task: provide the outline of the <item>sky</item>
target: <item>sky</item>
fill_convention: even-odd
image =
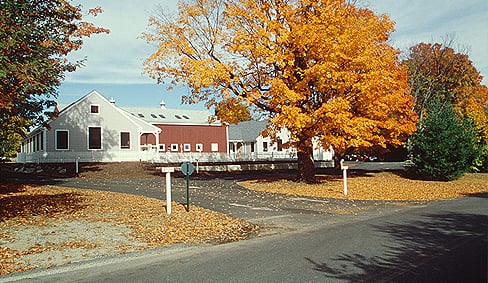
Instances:
[[[188,89],[184,87],[167,91],[167,85],[160,85],[143,73],[143,61],[157,48],[138,37],[147,30],[149,17],[154,14],[159,6],[170,11],[176,11],[177,0],[147,0],[143,1],[123,0],[114,1],[104,0],[74,0],[75,4],[79,3],[86,9],[100,6],[104,9],[103,13],[94,18],[87,17],[86,19],[111,30],[110,34],[95,35],[85,40],[82,49],[70,55],[73,60],[86,58],[85,66],[72,73],[68,73],[65,80],[59,90],[58,102],[64,104],[72,102],[95,89],[108,99],[114,98],[119,106],[158,107],[161,100],[165,101],[168,108],[197,109],[205,109],[204,104],[188,105],[181,105],[181,96],[187,94]],[[458,50],[468,50],[468,54],[474,65],[484,78],[483,84],[488,85],[488,0],[360,0],[360,4],[367,6],[378,14],[387,14],[395,23],[395,31],[391,37],[391,45],[403,51],[420,42],[432,43],[442,42],[446,36],[454,37]]]

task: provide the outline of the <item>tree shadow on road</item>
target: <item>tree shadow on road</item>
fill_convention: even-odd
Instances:
[[[330,260],[326,263],[321,263],[310,258],[306,258],[313,266],[315,270],[322,272],[328,278],[344,280],[348,282],[487,282],[488,230],[488,216],[474,214],[441,213],[424,215],[420,219],[407,224],[397,224],[391,223],[384,226],[374,226],[375,230],[379,235],[386,236],[392,240],[383,245],[388,252],[374,256],[367,256],[360,254],[344,254]]]

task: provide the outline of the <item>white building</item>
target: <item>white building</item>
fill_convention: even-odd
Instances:
[[[266,159],[270,160],[281,159],[296,159],[297,157],[296,149],[284,147],[283,144],[289,142],[289,132],[285,129],[281,129],[277,136],[277,140],[273,141],[270,137],[262,135],[266,125],[270,122],[264,121],[247,121],[232,125],[229,126],[229,153],[231,157],[237,160],[257,160]],[[318,144],[318,139],[313,139],[313,145],[314,149],[313,153],[315,161],[332,161],[334,152],[332,148],[325,150]]]

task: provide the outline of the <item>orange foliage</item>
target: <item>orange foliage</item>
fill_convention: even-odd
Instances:
[[[298,151],[311,155],[312,138],[319,136],[325,148],[332,145],[337,153],[343,152],[349,147],[368,147],[374,145],[401,144],[409,134],[415,131],[416,115],[412,110],[413,104],[405,71],[400,65],[397,56],[399,52],[386,43],[393,29],[393,22],[385,15],[378,16],[368,9],[357,7],[345,0],[316,1],[312,0],[293,1],[245,0],[232,1],[196,0],[179,4],[179,13],[173,20],[163,15],[149,19],[153,32],[143,35],[148,42],[156,42],[160,48],[145,61],[146,72],[160,82],[170,78],[173,83],[185,82],[192,90],[192,101],[207,100],[212,104],[220,97],[235,96],[269,113],[272,123],[277,127],[287,128],[291,134],[291,139]]]
[[[428,110],[429,103],[434,100],[452,104],[459,113],[473,121],[481,139],[488,142],[488,87],[481,85],[482,77],[473,65],[468,55],[461,52],[456,52],[451,46],[452,40],[443,44],[437,43],[433,44],[427,43],[420,43],[410,48],[408,57],[403,63],[408,69],[409,78],[415,103],[415,110],[418,114],[420,118],[419,124],[422,124],[423,117]]]
[[[415,103],[415,110],[420,117],[420,125],[430,102],[434,100],[437,100],[455,105],[465,104],[474,96],[479,95],[478,91],[482,78],[480,74],[473,65],[468,55],[456,52],[451,46],[452,42],[448,42],[444,44],[437,43],[433,44],[427,43],[420,43],[410,48],[408,57],[403,63],[408,69],[409,78]]]
[[[221,101],[216,105],[215,109],[217,118],[222,121],[232,124],[236,124],[243,121],[247,121],[251,120],[250,112],[246,105],[243,104],[233,97]]]

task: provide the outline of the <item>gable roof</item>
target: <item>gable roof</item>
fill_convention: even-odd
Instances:
[[[149,123],[154,124],[209,124],[209,118],[212,116],[210,112],[205,110],[190,110],[158,108],[158,107],[147,108],[141,107],[121,107],[121,109],[131,114],[131,116],[137,117]],[[221,124],[219,123],[213,123],[216,124]]]
[[[247,121],[236,124],[229,125],[228,131],[229,135],[229,141],[236,141],[251,142],[255,141],[257,137],[261,135],[266,126],[270,122],[266,121]]]
[[[129,121],[137,126],[141,132],[159,132],[162,130],[154,125],[156,124],[168,124],[207,125],[213,125],[220,126],[222,122],[218,121],[211,123],[209,121],[212,115],[208,110],[193,110],[169,109],[158,107],[121,107],[110,101],[98,92],[95,90],[92,91],[70,104],[57,104],[56,108],[58,112],[56,119],[64,115],[68,112],[76,105],[96,95],[108,105],[109,105],[125,116]],[[31,131],[30,134],[44,127],[42,126]],[[47,128],[48,126],[54,120],[52,120],[47,123]]]
[[[132,123],[137,126],[140,132],[160,132],[161,130],[153,125],[137,117],[128,114],[127,112],[123,111],[113,103],[112,103],[99,93],[95,90],[93,90],[87,94],[74,102],[62,108],[58,115],[56,119],[60,117],[72,109],[76,105],[80,103],[85,100],[89,99],[94,96],[96,96],[106,103],[108,107],[112,107],[126,118]],[[50,120],[48,124],[52,122]]]

